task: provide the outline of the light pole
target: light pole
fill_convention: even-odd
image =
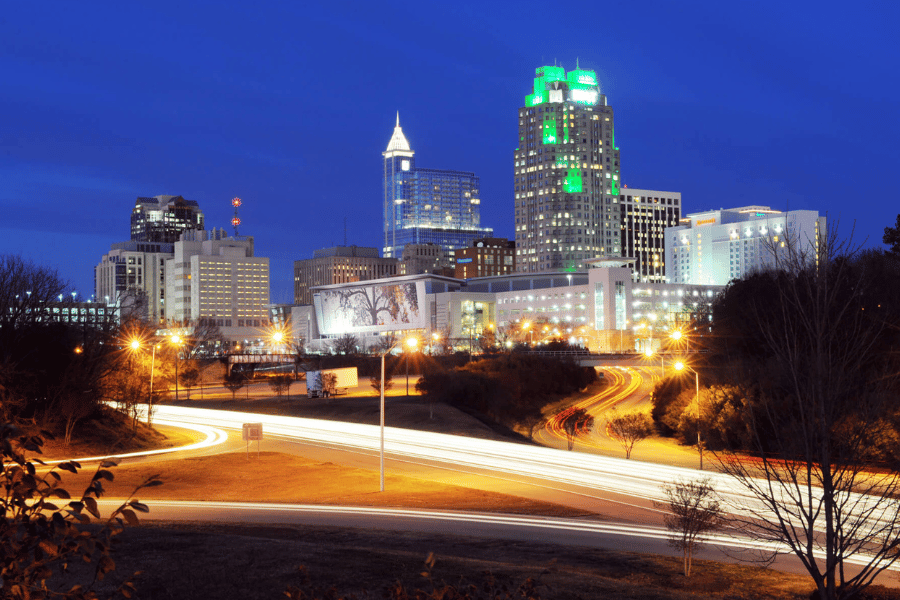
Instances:
[[[180,400],[179,399],[178,376],[178,369],[179,353],[180,345],[182,341],[181,337],[176,334],[171,336],[171,342],[175,347],[176,354],[175,365],[175,381],[176,401]]]
[[[155,360],[155,352],[158,345],[154,343],[152,346],[151,362],[149,384],[149,394],[148,401],[147,422],[149,426],[152,414],[153,384]],[[139,350],[141,346],[141,341],[137,339],[133,339],[129,344],[133,352]]]
[[[385,491],[385,470],[384,465],[385,443],[385,392],[384,388],[385,382],[385,356],[393,350],[402,340],[398,340],[391,345],[386,351],[381,354],[380,377],[381,375],[380,394],[380,491]],[[417,344],[416,338],[408,338],[405,342],[410,348],[414,348]]]
[[[697,418],[697,442],[700,458],[700,470],[703,470],[703,450],[701,438],[700,400],[699,397],[699,375],[697,371],[687,366],[682,362],[680,361],[675,363],[674,368],[677,370],[689,370],[695,374],[696,396],[696,401],[698,413]]]

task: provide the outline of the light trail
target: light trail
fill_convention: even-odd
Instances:
[[[493,513],[482,513],[396,508],[260,503],[154,500],[152,504],[156,514],[143,515],[144,520],[171,519],[181,513],[186,520],[234,521],[237,513],[245,520],[270,523],[275,519],[291,522],[303,522],[303,517],[338,516],[343,525],[351,518],[360,518],[371,528],[376,518],[388,519],[391,523],[386,528],[398,528],[402,519],[441,524],[440,531],[458,532],[460,528],[447,525],[473,524],[479,526],[507,528],[517,530],[543,530],[555,535],[560,533],[613,536],[644,541],[648,539],[666,541],[672,536],[665,527],[592,520]],[[786,545],[761,541],[743,535],[718,533],[703,537],[706,544],[736,550],[754,550],[787,555],[793,555]],[[103,499],[97,503],[107,511],[114,510],[121,502],[113,499]],[[862,566],[868,562],[864,556],[852,556],[844,562]],[[555,537],[547,535],[547,539],[571,540],[566,537]],[[897,571],[900,567],[891,567]]]
[[[204,440],[188,445],[161,449],[109,455],[48,461],[44,461],[45,464],[57,464],[74,460],[75,462],[82,463],[96,462],[104,460],[143,457],[177,452],[197,450],[211,447],[224,443],[229,435],[223,430],[197,423],[187,423],[180,421],[156,418],[153,423],[195,431],[206,436]]]

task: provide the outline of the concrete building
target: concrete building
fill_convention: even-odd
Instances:
[[[408,244],[403,247],[402,256],[398,268],[398,275],[433,274],[454,277],[454,261],[452,255],[453,251],[449,252],[437,244],[430,243],[426,244]]]
[[[665,235],[666,277],[669,284],[724,285],[734,279],[739,279],[746,275],[773,267],[779,252],[784,252],[792,244],[797,251],[814,256],[826,231],[826,220],[815,211],[804,210],[784,212],[774,210],[767,206],[748,206],[731,209],[723,209],[691,214],[684,220],[686,224],[667,229]]]
[[[471,172],[418,168],[415,163],[415,154],[399,125],[399,113],[393,134],[383,155],[384,241],[383,256],[399,258],[406,244],[436,244],[446,251],[467,246],[473,239],[492,235],[494,230],[480,226],[480,203],[479,178]]]
[[[420,275],[319,287],[314,290],[315,315],[308,314],[303,330],[310,338],[307,347],[312,350],[327,350],[331,340],[349,334],[356,336],[363,348],[376,347],[383,336],[400,337],[415,334],[425,342],[437,333],[458,349],[478,349],[478,339],[490,328],[498,333],[522,328],[527,323],[543,322],[548,331],[530,331],[528,341],[538,343],[551,336],[564,338],[595,351],[609,352],[638,351],[657,347],[670,331],[687,323],[710,318],[712,302],[723,288],[719,286],[674,285],[658,282],[640,283],[634,281],[631,259],[596,259],[588,262],[588,269],[574,272],[518,273],[502,276],[459,280],[430,275]]]
[[[230,341],[260,338],[269,324],[269,258],[254,256],[253,237],[229,237],[222,228],[208,231],[186,231],[174,246],[174,256],[166,261],[166,295],[169,321],[174,323],[201,322],[218,326],[225,338]]]
[[[471,246],[453,251],[455,266],[454,276],[459,279],[465,279],[503,275],[507,275],[515,272],[515,242],[502,238],[481,238],[473,242]]]
[[[119,317],[135,317],[157,325],[163,324],[169,317],[166,313],[166,261],[174,257],[174,245],[170,243],[127,241],[111,245],[111,249],[94,268],[94,295],[95,299],[115,308]]]
[[[621,213],[618,207],[620,179],[619,151],[615,141],[613,111],[601,89],[595,72],[578,68],[569,72],[558,66],[544,66],[537,69],[531,93],[525,97],[525,105],[518,110],[518,142],[514,155],[514,178],[516,267],[519,272],[533,272],[583,269],[587,261],[598,256],[621,256],[623,247],[621,235]]]
[[[336,246],[315,251],[312,259],[294,261],[294,303],[298,305],[311,305],[313,301],[311,289],[317,286],[363,281],[393,276],[398,273],[398,258],[381,258],[377,248],[350,246]]]
[[[629,188],[621,188],[618,205],[621,225],[622,256],[635,259],[634,268],[635,280],[641,282],[666,282],[665,244],[665,229],[679,225],[681,216],[681,194],[677,192],[669,192]]]
[[[160,195],[153,197],[138,197],[131,215],[131,240],[143,242],[173,243],[178,240],[182,232],[189,230],[204,230],[204,216],[196,201],[186,200],[181,196]]]

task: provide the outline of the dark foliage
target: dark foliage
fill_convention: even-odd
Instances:
[[[584,388],[597,379],[595,369],[581,367],[572,362],[513,353],[481,359],[451,370],[437,370],[426,373],[417,385],[417,390],[427,395],[430,401],[441,402],[474,410],[506,425],[527,424],[541,418],[541,408],[553,400]]]

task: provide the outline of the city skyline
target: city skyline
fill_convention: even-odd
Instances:
[[[272,301],[290,301],[292,261],[311,257],[314,250],[344,243],[360,246],[382,247],[380,155],[398,109],[411,144],[431,165],[477,173],[481,181],[482,226],[513,239],[513,152],[523,85],[542,64],[594,70],[616,113],[616,142],[622,153],[622,183],[630,187],[681,192],[683,214],[747,205],[816,210],[841,224],[846,235],[856,219],[856,240],[880,248],[883,228],[893,224],[898,210],[889,197],[849,192],[850,185],[885,185],[892,173],[898,132],[896,81],[890,77],[900,62],[889,33],[897,8],[861,6],[848,15],[811,2],[730,7],[709,3],[598,7],[580,2],[552,28],[540,17],[544,5],[527,2],[488,20],[489,7],[351,6],[257,7],[251,14],[234,5],[164,2],[115,7],[115,12],[63,4],[10,6],[0,69],[5,81],[4,186],[0,194],[1,253],[15,253],[58,269],[83,297],[93,293],[93,267],[112,244],[128,240],[130,213],[136,198],[170,194],[198,201],[208,228],[230,226],[232,197],[243,197],[241,233],[255,237],[258,255],[271,258]],[[621,31],[598,36],[600,23],[620,23]]]

